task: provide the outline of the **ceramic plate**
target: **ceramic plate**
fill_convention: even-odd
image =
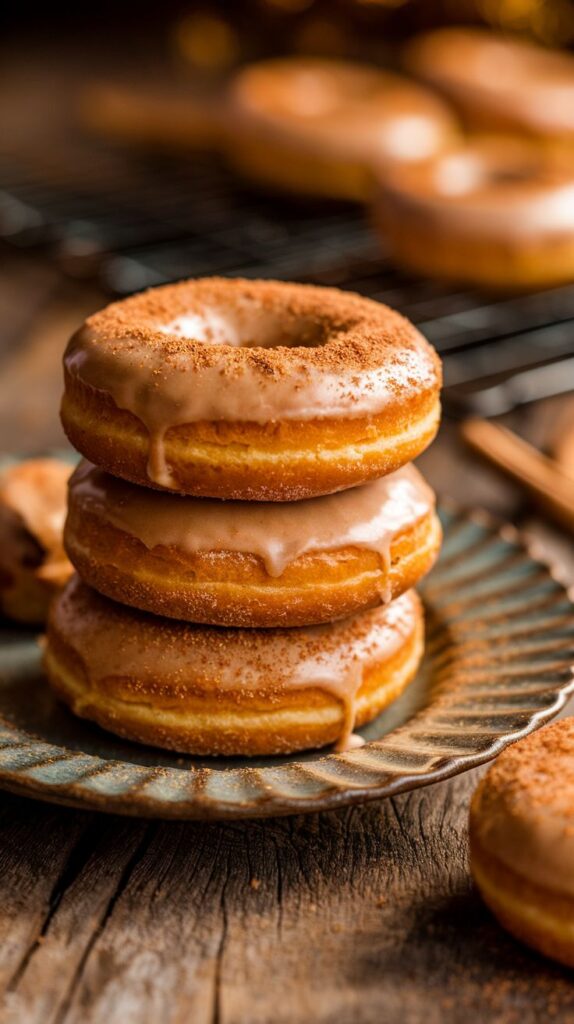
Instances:
[[[4,626],[0,634],[0,787],[21,794],[80,807],[132,815],[171,818],[225,818],[260,817],[325,809],[408,790],[451,776],[490,759],[511,742],[557,714],[574,688],[574,610],[562,586],[553,578],[548,568],[534,559],[512,527],[499,528],[487,518],[447,507],[440,510],[446,536],[440,561],[421,589],[427,616],[427,650],[419,676],[402,698],[362,731],[367,745],[344,754],[322,751],[288,757],[257,759],[211,759],[172,755],[123,741],[74,717],[53,699],[42,677],[39,645],[32,634]]]

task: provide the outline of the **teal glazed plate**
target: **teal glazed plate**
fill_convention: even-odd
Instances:
[[[398,701],[361,732],[367,744],[343,754],[325,750],[279,758],[243,759],[213,759],[178,756],[121,740],[72,715],[53,698],[42,675],[40,647],[34,634],[5,625],[0,628],[0,788],[23,795],[82,808],[146,817],[185,819],[253,818],[322,810],[406,791],[452,776],[493,758],[510,743],[541,725],[559,712],[574,689],[574,610],[565,591],[546,566],[535,560],[513,527],[499,527],[484,515],[466,513],[446,505],[440,511],[446,537],[439,563],[420,589],[426,607],[427,647],[424,662],[415,681]]]

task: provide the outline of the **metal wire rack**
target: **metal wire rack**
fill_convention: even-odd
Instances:
[[[303,280],[353,289],[398,309],[415,322],[443,356],[445,379],[445,408],[452,413],[499,414],[529,401],[574,389],[574,285],[513,297],[487,295],[408,276],[395,268],[363,212],[351,206],[299,202],[257,194],[238,183],[218,162],[204,156],[177,163],[131,155],[126,176],[126,157],[122,157],[121,185],[108,158],[100,176],[95,158],[89,185],[68,181],[64,174],[0,163],[0,239],[13,246],[43,248],[72,276],[97,277],[111,294],[119,295],[184,277],[211,274]]]

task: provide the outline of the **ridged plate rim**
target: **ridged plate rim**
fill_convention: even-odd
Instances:
[[[532,543],[510,524],[501,524],[486,512],[466,510],[450,501],[442,501],[439,506],[445,529],[445,542],[438,566],[419,589],[430,615],[429,657],[434,677],[432,701],[380,739],[345,754],[328,752],[309,762],[298,755],[264,766],[234,766],[224,769],[190,765],[185,774],[181,767],[146,766],[66,749],[18,729],[0,716],[0,788],[16,794],[78,808],[139,817],[173,819],[205,819],[259,818],[325,810],[389,796],[441,781],[491,760],[510,744],[558,714],[574,690],[574,607],[551,566],[537,557]],[[500,616],[478,616],[472,595],[475,586],[484,601],[488,595],[488,576],[502,584],[507,564],[506,589],[493,592],[503,606],[521,591],[521,580],[532,577],[527,594],[535,600],[506,613],[513,624],[507,633],[500,629]],[[498,671],[492,653],[497,647],[506,671],[504,689],[490,683],[492,711],[490,721],[481,709],[477,688],[463,680],[475,674],[477,679]],[[523,624],[523,657],[540,658],[539,672],[514,674],[521,657],[512,658],[512,642],[520,637]],[[469,722],[484,719],[480,736],[473,738]],[[174,786],[172,796],[161,795],[162,785]],[[477,626],[482,623],[487,631],[481,639]],[[465,603],[470,602],[470,614],[465,614]]]

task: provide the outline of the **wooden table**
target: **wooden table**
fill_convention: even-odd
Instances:
[[[3,991],[1,1023],[22,1024],[306,1024],[325,1021],[331,1024],[444,1024],[473,1021],[574,1022],[574,986],[568,972],[523,949],[497,926],[474,891],[467,868],[467,816],[469,799],[480,773],[473,772],[414,793],[332,813],[241,824],[180,824],[136,821],[66,810],[8,796],[0,796],[0,978]],[[9,264],[0,281],[0,307],[6,343],[0,357],[0,435],[4,449],[25,452],[63,443],[57,415],[60,386],[59,355],[65,340],[86,313],[102,304],[102,296],[88,287],[66,283],[44,265],[24,257]],[[519,492],[460,450],[454,424],[446,424],[436,445],[420,462],[438,490],[516,518],[525,512]],[[543,441],[553,428],[561,403],[555,400],[514,416],[515,427],[534,440]],[[528,529],[574,578],[572,544],[526,511]]]

